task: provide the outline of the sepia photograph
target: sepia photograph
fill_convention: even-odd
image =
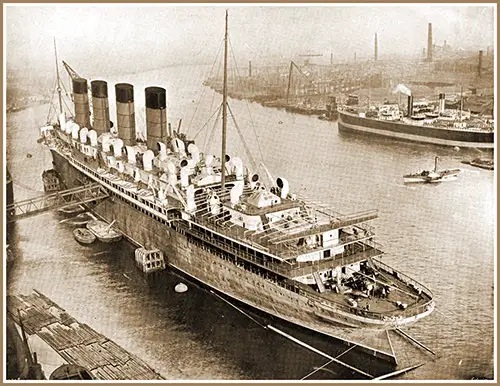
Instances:
[[[496,381],[496,272],[496,87],[497,3],[324,3],[310,4],[288,3],[118,3],[114,4],[56,3],[3,3],[4,100],[3,153],[3,336],[4,382],[71,380],[84,381],[238,381],[335,382]]]

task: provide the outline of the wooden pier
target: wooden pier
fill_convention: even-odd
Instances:
[[[97,380],[161,380],[165,379],[140,359],[127,351],[106,337],[85,324],[79,322],[51,300],[34,289],[34,293],[27,295],[7,296],[7,310],[18,325],[21,317],[26,333],[30,335],[36,334],[52,348],[67,364],[75,364],[85,367]]]

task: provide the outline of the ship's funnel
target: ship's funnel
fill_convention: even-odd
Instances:
[[[134,146],[136,143],[135,115],[134,110],[134,93],[132,84],[123,83],[115,84],[116,103],[118,136],[123,140],[125,146]]]
[[[146,107],[146,116],[147,138],[147,147],[150,149],[157,149],[156,143],[159,142],[168,143],[167,125],[166,106],[166,89],[159,87],[148,87],[145,89]]]
[[[93,129],[97,132],[98,136],[104,133],[109,131],[110,127],[109,107],[107,83],[101,80],[96,80],[91,82],[92,103],[93,111]]]
[[[90,128],[90,115],[88,93],[88,89],[87,80],[83,78],[72,78],[73,96],[75,112],[75,122],[81,127],[85,127]]]
[[[444,93],[440,93],[439,96],[439,104],[438,108],[440,113],[444,112],[445,108],[445,95]]]
[[[408,112],[407,110],[408,117],[411,117],[413,114],[413,98],[410,94],[410,96],[408,96]]]

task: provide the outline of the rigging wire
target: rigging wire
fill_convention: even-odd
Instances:
[[[213,109],[214,104],[216,95],[217,94],[214,89],[212,93],[212,98],[209,111],[212,111]],[[217,71],[215,75],[215,79],[217,79],[221,71],[222,62],[224,61],[220,60],[218,62]],[[222,40],[222,42],[221,45],[223,42]],[[217,61],[217,56],[216,59]]]
[[[54,107],[55,110],[55,108],[53,105],[55,92],[56,90],[57,80],[55,86],[54,84],[52,95],[50,101],[49,110],[47,115],[46,122],[49,123],[50,121],[52,108]]]
[[[205,123],[198,131],[193,137],[193,139],[197,139],[196,138],[207,125],[215,114],[219,111],[220,107],[219,105],[219,108],[213,112],[209,119],[205,122]]]
[[[252,167],[255,172],[257,170],[257,166],[254,159],[253,158],[250,150],[239,127],[237,123],[233,113],[232,110],[228,104],[228,107],[231,117],[233,120],[234,124],[242,142],[245,152],[246,152]]]
[[[212,143],[213,137],[214,137],[218,121],[222,113],[222,102],[218,109],[218,113],[213,125],[212,129],[210,133],[205,139],[205,141],[204,148],[207,149],[206,151],[208,151],[208,148],[209,144]]]
[[[252,124],[251,125],[253,131],[256,139],[257,146],[261,160],[264,161],[264,159],[262,151],[255,128],[253,117],[250,110],[249,105],[247,101],[245,101],[245,104],[247,108],[250,118]],[[232,44],[230,39],[228,39],[231,52],[235,65],[236,71],[239,77],[239,71],[237,63],[235,58],[234,51],[232,47]]]
[[[189,124],[186,133],[189,131],[192,125],[194,119],[201,104],[202,99],[206,90],[206,87],[202,87],[202,91],[194,112],[193,113],[189,122]],[[218,60],[220,52],[222,48],[223,44],[223,40],[222,40],[211,68],[209,75],[209,79],[213,71],[214,67]],[[212,98],[211,109],[213,105],[213,100]],[[220,61],[219,63],[219,69],[220,67]],[[198,132],[197,136],[200,133]]]

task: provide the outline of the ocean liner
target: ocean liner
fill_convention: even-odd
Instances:
[[[338,124],[339,132],[348,132],[387,137],[404,141],[408,141],[455,147],[494,149],[494,127],[493,120],[483,119],[471,116],[470,112],[458,110],[445,110],[445,95],[440,93],[437,109],[432,111],[428,106],[419,106],[423,113],[418,113],[414,108],[413,97],[409,94],[406,115],[404,117],[397,104],[382,105],[368,111],[361,111],[358,107],[346,106],[339,109],[339,120]]]
[[[40,128],[41,137],[52,153],[54,167],[62,185],[67,188],[90,183],[98,183],[110,196],[92,205],[93,214],[112,225],[137,246],[162,252],[169,267],[234,301],[315,332],[355,344],[358,348],[378,357],[395,362],[395,357],[389,346],[382,346],[370,338],[410,324],[430,314],[434,308],[433,294],[424,285],[379,261],[383,253],[375,241],[373,228],[366,223],[378,217],[377,209],[346,214],[301,199],[289,189],[289,182],[281,176],[268,188],[256,173],[249,172],[240,158],[226,155],[227,87],[227,16],[226,12],[224,71],[224,86],[222,102],[222,157],[202,153],[193,141],[189,141],[167,125],[166,90],[161,87],[146,87],[145,92],[147,141],[136,141],[133,85],[121,83],[115,85],[116,97],[117,127],[110,125],[107,82],[99,80],[92,81],[90,98],[87,79],[74,76],[72,81],[75,118],[66,117],[61,105],[57,121]],[[93,123],[90,119],[89,97],[92,101]]]

